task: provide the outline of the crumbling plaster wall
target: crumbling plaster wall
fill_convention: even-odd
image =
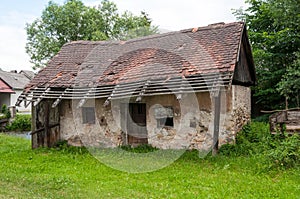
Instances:
[[[110,106],[106,107],[103,106],[105,99],[97,99],[95,100],[90,100],[85,103],[83,107],[96,107],[95,110],[96,117],[95,124],[83,124],[82,117],[82,109],[77,107],[79,103],[79,100],[64,100],[61,104],[61,140],[68,140],[68,143],[72,145],[79,146],[83,145],[88,146],[115,147],[122,144],[122,132],[119,124],[120,120],[119,116],[114,114],[115,108]]]
[[[226,125],[226,129],[223,130],[223,133],[228,136],[224,137],[220,136],[220,144],[229,143],[233,143],[235,140],[236,134],[241,130],[243,126],[249,122],[251,118],[251,89],[248,87],[237,85],[232,85],[231,89],[228,92],[232,93],[227,96],[230,97],[228,105],[231,107],[228,112],[228,114],[225,120]]]
[[[209,150],[212,144],[213,136],[214,106],[214,98],[207,92],[191,94],[183,94],[181,100],[177,100],[175,95],[163,95],[147,97],[143,97],[141,103],[146,103],[148,143],[156,147],[166,149],[170,148],[175,149],[194,149]],[[128,103],[131,101],[125,100],[114,100],[106,107],[103,106],[105,99],[98,99],[88,101],[83,105],[87,107],[96,107],[96,119],[95,124],[82,124],[82,109],[77,107],[79,100],[63,100],[60,105],[61,139],[69,141],[71,145],[87,145],[107,147],[115,147],[126,143],[125,136],[125,130],[121,129],[120,107],[122,103]],[[221,116],[219,144],[223,144],[234,140],[236,131],[242,126],[238,122],[242,121],[243,125],[250,118],[250,89],[235,85],[232,89],[221,92]],[[158,127],[155,115],[155,109],[159,107],[173,107],[173,127]]]
[[[150,144],[156,147],[166,149],[170,148],[175,149],[190,148],[205,149],[210,147],[212,139],[212,133],[210,125],[211,119],[211,102],[209,93],[198,93],[196,94],[184,94],[180,100],[176,99],[175,95],[154,96],[147,98],[147,109],[148,111],[147,120],[148,140]],[[158,127],[154,112],[158,106],[172,107],[174,112],[173,123],[174,121],[174,127]]]

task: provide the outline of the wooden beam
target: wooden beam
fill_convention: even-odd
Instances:
[[[37,133],[41,132],[45,130],[45,127],[44,127],[42,128],[41,128],[30,133],[30,135],[33,135]],[[57,123],[55,124],[49,125],[49,129],[51,129],[60,125],[61,124]]]
[[[68,89],[65,89],[58,98],[57,100],[56,98],[56,100],[52,105],[51,107],[54,108],[61,102],[62,98],[65,94],[67,90]]]
[[[221,108],[221,93],[219,92],[218,91],[214,97],[214,126],[213,137],[212,154],[214,156],[218,153],[219,137],[220,118]]]
[[[107,107],[109,104],[112,98],[115,94],[115,93],[120,86],[118,85],[120,84],[116,85],[114,89],[112,91],[110,95],[106,100],[103,105],[105,107]]]
[[[108,97],[104,103],[103,106],[106,107],[109,105],[111,98],[112,97]]]
[[[37,99],[33,105],[36,106],[38,105],[43,98],[43,97],[46,93],[50,91],[50,88],[47,88]],[[34,95],[34,90],[33,93]]]
[[[84,97],[82,97],[84,98],[80,100],[77,106],[77,108],[81,108],[86,102],[88,98],[88,96],[93,92],[91,91],[95,88],[91,87]]]
[[[45,131],[46,143],[45,143],[47,147],[50,147],[51,131],[50,131],[51,129],[49,128],[50,116],[50,108],[49,101],[45,101],[45,118],[44,123],[45,121],[44,127],[45,125]]]
[[[85,103],[87,99],[85,98],[83,99],[81,99],[78,104],[77,107],[77,108],[81,108]]]
[[[142,97],[145,93],[147,88],[150,83],[150,80],[147,80],[143,86],[143,87],[140,92],[138,97],[136,98],[136,102],[140,102],[142,99]]]

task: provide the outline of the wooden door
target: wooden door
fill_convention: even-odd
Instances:
[[[126,123],[127,129],[127,142],[129,145],[136,146],[142,144],[147,144],[148,142],[146,124],[146,104],[138,103],[130,103],[128,107],[128,115]]]

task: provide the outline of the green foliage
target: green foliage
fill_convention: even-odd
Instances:
[[[260,157],[262,160],[260,169],[264,170],[267,169],[287,169],[296,166],[300,164],[300,139],[297,134],[291,135],[293,136],[279,134],[275,135],[270,134],[269,130],[269,126],[265,123],[259,122],[252,122],[251,124],[247,125],[237,134],[236,143],[237,144],[233,145],[227,144],[220,147],[219,154],[232,157],[244,156],[253,157]]]
[[[88,153],[88,150],[84,147],[77,147],[68,145],[67,141],[63,140],[65,141],[61,141],[57,142],[53,149],[56,150],[66,153],[72,154],[75,155],[82,155]],[[49,149],[44,149],[47,150]]]
[[[285,138],[277,142],[275,146],[267,151],[266,152],[267,160],[269,168],[280,168],[282,169],[294,167],[298,165],[300,165],[300,139],[299,135],[295,134],[294,135],[285,137]]]
[[[251,122],[251,124],[245,125],[241,131],[237,133],[236,141],[236,145],[232,145],[228,144],[220,147],[219,153],[223,155],[236,156],[244,155],[249,156],[258,154],[264,151],[268,146],[269,140],[271,139],[271,135],[269,132],[269,128],[267,124],[262,122]]]
[[[248,28],[249,38],[252,44],[254,58],[255,60],[257,76],[257,86],[255,86],[255,100],[258,105],[265,109],[269,109],[284,108],[285,96],[290,96],[291,103],[296,100],[291,96],[298,96],[299,90],[292,89],[297,85],[296,88],[300,87],[299,81],[293,81],[294,83],[290,85],[291,79],[299,79],[297,72],[299,70],[294,66],[295,60],[299,59],[296,55],[300,48],[300,26],[295,24],[300,24],[300,16],[299,18],[300,9],[298,0],[247,0],[249,7],[244,11],[240,9],[235,11],[237,18],[245,20]]]
[[[0,116],[0,119],[7,119],[11,118],[11,114],[9,110],[10,109],[8,109],[6,104],[3,104],[1,108],[1,112],[3,115],[4,116]]]
[[[13,121],[10,124],[6,126],[6,130],[11,131],[30,131],[31,129],[31,115],[27,115],[17,114]]]
[[[278,83],[278,90],[281,94],[282,95],[290,99],[295,99],[296,105],[298,107],[300,107],[299,99],[300,95],[300,51],[296,53],[295,54],[297,59],[296,59],[292,65],[287,68],[287,70],[286,74],[283,75],[283,79]]]
[[[136,146],[138,147],[134,147],[130,145],[128,145],[120,146],[120,148],[126,151],[132,152],[135,153],[145,153],[152,152],[158,150],[157,148],[152,146],[148,144],[143,144],[141,145]]]
[[[222,145],[219,149],[219,154],[222,155],[229,156],[233,156],[237,154],[238,152],[237,153],[237,149],[236,145],[230,144],[229,143]]]
[[[3,104],[1,108],[1,113],[6,113],[8,110],[6,104]]]
[[[269,122],[269,116],[272,114],[265,114],[260,116],[259,116],[252,119],[254,122],[262,122],[266,123]]]
[[[120,39],[125,39],[152,34],[157,32],[157,28],[150,25],[152,22],[147,13],[143,12],[137,16],[128,11],[120,14],[116,5],[116,4],[107,0],[103,0],[99,6],[95,7],[90,7],[86,6],[79,0],[67,0],[64,5],[59,5],[51,1],[42,13],[41,17],[26,26],[27,36],[26,52],[29,54],[31,61],[34,65],[34,68],[44,67],[47,63],[60,49],[67,42],[79,40],[97,40]]]

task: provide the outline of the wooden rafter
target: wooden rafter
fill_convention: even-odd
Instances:
[[[49,93],[50,88],[47,88],[37,99],[34,103],[34,104],[32,105],[37,106],[43,98],[48,91]]]

